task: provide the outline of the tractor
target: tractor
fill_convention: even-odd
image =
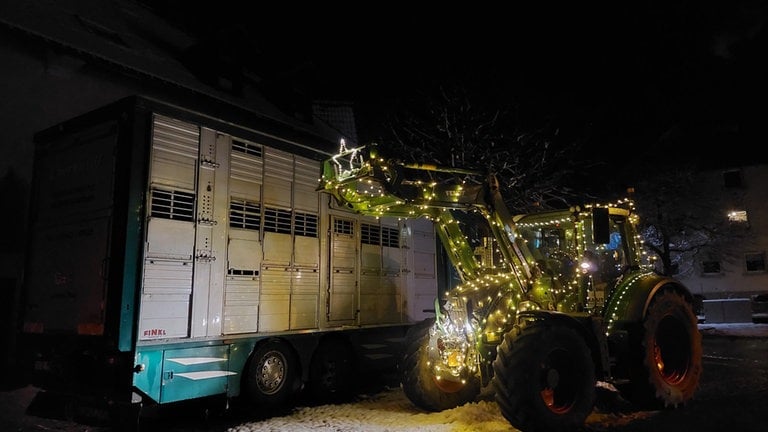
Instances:
[[[319,190],[333,195],[337,204],[372,217],[431,218],[452,270],[451,284],[435,297],[434,316],[411,326],[406,335],[399,367],[402,390],[412,403],[423,410],[440,411],[474,401],[488,388],[509,423],[524,432],[572,430],[581,427],[595,406],[599,382],[609,384],[625,399],[643,408],[679,407],[694,398],[702,371],[702,347],[691,292],[677,280],[654,272],[643,253],[642,240],[636,229],[639,220],[630,199],[604,204],[589,204],[522,215],[511,214],[504,201],[496,174],[423,163],[409,163],[383,156],[376,145],[347,148],[342,140],[339,153],[324,161]]]

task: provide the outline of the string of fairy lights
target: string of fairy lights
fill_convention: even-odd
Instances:
[[[519,312],[526,310],[544,309],[570,312],[582,308],[580,295],[585,296],[586,304],[596,304],[590,290],[585,288],[585,280],[590,280],[588,253],[608,253],[607,245],[591,242],[591,216],[593,207],[604,207],[617,214],[624,214],[633,228],[639,222],[631,199],[623,199],[613,203],[587,205],[553,213],[548,218],[545,213],[532,216],[529,221],[524,217],[514,225],[511,221],[500,221],[482,205],[461,205],[464,192],[464,180],[455,184],[433,181],[413,180],[407,184],[420,192],[420,196],[407,199],[397,196],[390,182],[399,181],[388,165],[393,162],[374,156],[363,160],[361,148],[349,149],[342,143],[342,149],[324,167],[321,188],[355,211],[377,217],[391,216],[401,218],[425,217],[436,223],[441,237],[462,280],[459,285],[445,293],[444,314],[436,304],[437,324],[431,329],[430,366],[437,380],[463,382],[466,373],[473,373],[478,367],[478,342],[497,343],[510,328]],[[562,228],[565,234],[565,254],[573,257],[576,271],[569,275],[558,272],[543,278],[536,259],[526,238],[521,245],[515,243],[521,232],[553,228]],[[491,227],[501,259],[498,266],[483,269],[476,260],[475,253],[449,210],[457,208],[481,213]],[[637,274],[623,283],[607,313],[609,332],[617,319],[631,286],[651,272]],[[633,230],[631,251],[643,251],[641,236]],[[484,311],[477,322],[466,312],[469,304],[476,311]],[[628,256],[628,260],[638,264],[645,262],[643,256]]]

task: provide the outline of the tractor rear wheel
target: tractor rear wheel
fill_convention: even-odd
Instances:
[[[649,408],[675,407],[690,400],[698,388],[702,369],[702,356],[701,335],[698,330],[696,317],[691,306],[680,293],[670,290],[662,290],[656,294],[643,321],[642,333],[633,337],[640,352],[635,354],[630,370],[630,385],[622,390],[623,396],[638,406]]]
[[[493,383],[497,402],[504,417],[515,427],[525,432],[542,431],[567,431],[580,428],[593,409],[596,396],[596,383],[595,368],[590,351],[583,337],[575,330],[565,325],[548,323],[543,321],[523,322],[506,334],[493,363],[494,376]]]

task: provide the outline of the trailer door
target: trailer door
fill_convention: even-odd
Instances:
[[[378,220],[373,218],[364,218],[361,222],[360,259],[361,263],[360,275],[360,324],[371,324],[398,323],[404,320],[403,307],[403,281],[402,272],[405,268],[403,252],[401,248],[401,231],[397,219],[391,218],[382,218]]]
[[[190,333],[189,326],[194,264],[196,186],[200,132],[197,126],[161,116],[155,116],[153,127],[151,163],[150,167],[147,233],[145,248],[144,269],[139,330],[139,339],[143,340],[174,337],[188,337]]]
[[[109,123],[84,130],[39,147],[36,155],[35,196],[27,272],[24,331],[35,333],[102,335],[104,331],[110,242],[113,219],[115,160],[117,129],[113,123]]]
[[[357,284],[357,241],[355,233],[355,219],[332,216],[331,221],[331,239],[330,246],[331,250],[330,269],[329,308],[329,321],[351,321],[355,319],[357,314],[358,295]]]

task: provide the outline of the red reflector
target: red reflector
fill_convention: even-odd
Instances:
[[[43,323],[39,322],[24,322],[23,329],[24,333],[43,333],[44,329],[44,327]]]
[[[102,335],[104,330],[103,324],[99,323],[83,323],[79,324],[77,330],[78,334],[83,335]]]

